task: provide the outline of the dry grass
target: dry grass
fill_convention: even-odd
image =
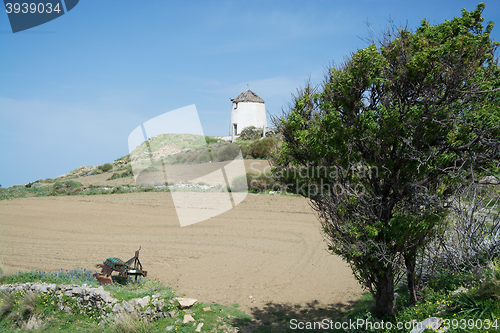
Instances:
[[[144,322],[137,314],[133,313],[120,313],[115,317],[114,322],[112,326],[112,331],[119,333],[147,333],[148,331],[147,323]]]

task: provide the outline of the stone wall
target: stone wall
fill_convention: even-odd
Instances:
[[[15,292],[35,292],[53,295],[57,300],[58,310],[73,314],[76,310],[85,313],[93,312],[98,315],[98,319],[104,320],[104,319],[124,312],[135,313],[147,321],[153,321],[173,314],[163,312],[166,306],[175,303],[174,299],[167,300],[162,298],[159,294],[132,299],[128,301],[120,301],[112,297],[108,291],[104,290],[102,286],[96,288],[85,285],[61,285],[42,283],[26,283],[22,284],[12,284],[0,285],[0,290],[10,293]]]

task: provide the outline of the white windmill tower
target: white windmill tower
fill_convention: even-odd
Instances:
[[[254,126],[257,128],[263,128],[267,127],[267,124],[264,100],[249,89],[241,93],[238,97],[231,99],[232,105],[230,128],[230,135],[234,137],[240,133],[245,127]]]

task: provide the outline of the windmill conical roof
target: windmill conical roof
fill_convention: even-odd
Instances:
[[[264,100],[261,98],[256,94],[249,89],[247,89],[247,90],[243,92],[237,97],[233,99],[230,100],[233,102],[249,102],[264,103]]]

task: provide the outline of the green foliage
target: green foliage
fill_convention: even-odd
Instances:
[[[127,164],[130,163],[130,154],[128,154],[124,156],[119,158],[114,161],[116,163],[123,163]]]
[[[112,180],[116,179],[121,178],[121,175],[120,174],[115,172],[116,173],[113,173],[111,177],[110,177],[105,180]]]
[[[82,183],[76,181],[70,180],[66,180],[68,181],[61,181],[63,182],[58,181],[55,183],[49,193],[49,195],[53,196],[62,195],[74,195],[78,194],[83,190],[83,186]]]
[[[328,240],[329,250],[343,257],[350,265],[356,278],[372,292],[377,302],[377,310],[379,315],[394,315],[396,311],[393,293],[395,275],[398,271],[397,262],[405,262],[413,299],[416,258],[417,253],[446,228],[444,198],[437,189],[444,184],[448,187],[456,186],[480,175],[495,171],[499,162],[498,150],[500,134],[500,107],[497,89],[500,85],[500,71],[494,58],[496,46],[490,38],[491,23],[484,29],[481,14],[485,6],[481,4],[472,12],[462,11],[462,16],[435,26],[429,25],[425,20],[415,32],[401,29],[385,36],[379,43],[357,51],[342,65],[329,71],[323,86],[316,88],[307,85],[295,98],[288,113],[273,120],[284,141],[273,158],[277,179],[297,189],[313,185],[318,191],[300,192],[312,200]],[[336,170],[340,171],[297,175],[292,171],[297,170]],[[374,174],[360,170],[377,170]]]
[[[238,142],[239,147],[240,146],[243,158],[248,159],[268,159],[275,151],[275,149],[278,145],[278,139],[270,137],[267,137],[262,139],[253,141],[254,142],[242,141]]]
[[[275,180],[271,174],[265,173],[246,173],[248,174],[235,177],[231,182],[231,187],[234,192],[248,191],[254,193],[260,193],[268,191],[275,191],[279,192],[282,191],[282,185]]]
[[[233,143],[225,142],[218,145],[211,145],[210,148],[213,162],[218,162],[231,161],[237,158],[240,153],[240,147]]]
[[[46,196],[49,194],[50,188],[49,186],[37,187],[30,187],[28,188],[24,186],[13,186],[4,189],[0,189],[0,200],[20,198],[33,197],[37,197]]]
[[[244,140],[256,140],[261,138],[262,136],[262,129],[258,129],[254,126],[250,126],[245,128],[240,132],[239,137],[239,139]]]
[[[125,168],[125,171],[121,172],[122,173],[115,172],[108,178],[105,180],[112,180],[121,178],[132,177],[133,175],[132,167],[129,165],[128,164]],[[148,172],[147,170],[144,172]]]
[[[145,279],[141,279],[141,281],[137,283],[123,284],[125,285],[119,284],[112,285],[107,287],[113,297],[122,300],[129,300],[135,298],[141,298],[145,296],[156,294],[160,294],[162,298],[164,298],[167,300],[173,299],[175,295],[172,289],[155,280]]]
[[[73,270],[62,270],[53,272],[35,271],[19,272],[13,275],[7,275],[0,278],[0,283],[5,284],[23,283],[32,282],[63,284],[81,284],[85,283],[88,285],[98,285],[97,281],[93,275],[93,271],[85,269],[75,269]]]
[[[445,324],[450,326],[449,332],[482,332],[489,331],[484,327],[488,319],[492,325],[496,322],[496,327],[490,327],[490,331],[496,331],[500,326],[500,302],[497,301],[500,296],[499,283],[491,279],[480,282],[478,286],[460,293],[452,293],[459,288],[467,285],[470,281],[470,275],[444,275],[434,278],[428,285],[419,302],[413,305],[409,303],[409,294],[400,289],[398,301],[401,311],[393,318],[386,318],[382,320],[392,322],[395,327],[396,323],[408,323],[414,320],[419,322],[429,317],[438,317],[445,320]],[[363,297],[355,308],[345,313],[345,320],[353,320],[362,319],[380,323],[382,319],[374,317],[374,300],[371,296]],[[363,328],[348,331],[349,332],[394,332],[394,330],[371,330]],[[483,324],[482,328],[473,326],[478,323]],[[488,290],[487,294],[482,294],[479,290]]]
[[[242,175],[235,177],[231,182],[231,188],[232,192],[243,192],[248,190],[247,177],[247,175]]]
[[[210,145],[210,144],[217,143],[221,141],[221,139],[217,139],[213,137],[207,136],[205,136],[205,139],[206,143]]]
[[[97,168],[101,170],[103,172],[107,172],[113,169],[113,165],[110,163],[105,163],[107,164],[99,165]]]
[[[254,158],[261,159],[265,159],[269,158],[272,153],[274,153],[275,148],[277,144],[277,139],[268,137],[267,137],[260,140],[256,141],[249,146],[249,152],[252,156]]]
[[[176,316],[172,318],[169,316],[149,322],[134,313],[123,312],[116,315],[111,309],[104,311],[111,317],[103,316],[97,309],[89,307],[79,307],[77,300],[62,293],[58,296],[30,291],[17,291],[9,293],[0,290],[0,332],[16,332],[25,327],[28,320],[38,320],[41,324],[40,330],[51,332],[73,332],[77,331],[88,332],[165,332],[166,326],[174,326],[173,332],[193,332],[196,327],[192,323],[182,324],[182,317],[189,312],[198,322],[204,323],[203,331],[222,332],[228,329],[232,330],[231,322],[235,320],[241,325],[250,322],[251,317],[230,306],[224,306],[216,304],[207,304],[200,302],[196,304],[188,310],[181,310],[178,303],[171,300],[176,296],[171,289],[154,280],[144,279],[139,282],[126,285],[108,285],[104,287],[115,298],[121,301],[147,296],[159,295],[166,302],[162,310],[165,314],[171,311],[176,312]],[[20,273],[9,277],[9,281],[26,282],[40,282],[40,274],[34,274],[28,275]],[[65,283],[82,283],[75,281],[66,281]],[[53,283],[63,283],[59,281],[49,281]],[[208,307],[211,311],[204,311]],[[58,310],[63,307],[67,310]],[[34,280],[29,280],[30,275]],[[150,303],[147,307],[153,307]]]

